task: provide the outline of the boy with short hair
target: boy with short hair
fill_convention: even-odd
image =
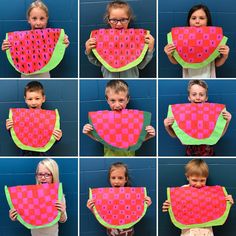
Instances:
[[[107,102],[110,107],[111,111],[120,111],[124,109],[126,109],[126,107],[129,102],[130,97],[128,84],[123,80],[110,80],[107,84],[105,90],[105,95]],[[115,151],[111,149],[104,146],[104,156],[135,156],[135,152],[133,151]],[[93,126],[90,124],[85,124],[83,128],[83,133],[87,135],[91,138],[97,141],[97,140],[90,131],[93,131]],[[145,141],[155,136],[155,129],[151,125],[147,125],[145,129],[147,133],[145,139]]]
[[[42,109],[42,106],[45,101],[46,101],[46,97],[44,92],[44,88],[42,84],[40,82],[36,81],[30,81],[25,87],[24,92],[24,96],[25,102],[27,105],[29,109]],[[44,156],[47,154],[43,153],[23,150],[23,156]],[[62,135],[62,130],[58,129],[53,131],[53,135],[56,140],[57,141],[59,141],[61,139]],[[13,120],[9,119],[7,119],[6,122],[6,129],[9,130],[14,126]]]

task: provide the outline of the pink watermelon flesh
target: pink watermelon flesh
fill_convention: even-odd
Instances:
[[[179,104],[171,105],[172,111],[174,118],[178,125],[180,129],[190,136],[197,139],[202,139],[209,138],[211,135],[215,127],[218,118],[222,111],[225,107],[223,104],[207,103],[189,103],[185,104]]]
[[[36,148],[43,147],[49,142],[52,136],[53,130],[55,129],[56,117],[56,111],[50,110],[34,109],[15,108],[11,109],[12,113],[13,127],[15,134],[22,144],[28,146]]]
[[[141,57],[144,49],[146,53],[145,44],[145,35],[147,34],[147,30],[141,29],[128,29],[124,30],[112,29],[98,29],[100,30],[95,30],[91,32],[91,38],[96,38],[97,43],[95,51],[95,55],[106,68],[111,71],[120,71],[128,69],[134,67],[142,61],[137,61],[138,63],[134,62]]]
[[[130,147],[137,145],[138,142],[144,139],[146,134],[144,130],[146,126],[145,121],[146,120],[149,125],[150,123],[150,117],[145,119],[145,114],[150,115],[149,113],[137,110],[128,109],[124,109],[121,111],[112,111],[104,110],[106,111],[89,112],[89,116],[90,122],[93,126],[97,136],[108,145],[119,148],[123,149],[127,149]]]
[[[142,218],[145,213],[146,209],[146,205],[145,205],[144,201],[146,194],[145,188],[141,187],[121,187],[117,188],[100,188],[90,189],[90,199],[94,199],[95,203],[94,211],[96,212],[95,215],[99,222],[108,228],[128,228],[130,227]]]
[[[10,207],[16,209],[18,214],[21,219],[18,218],[22,224],[29,228],[33,228],[39,226],[43,226],[49,224],[56,219],[58,215],[58,211],[55,206],[55,202],[59,199],[59,193],[58,191],[59,187],[59,183],[54,183],[52,184],[26,185],[22,186],[18,186],[5,188],[7,199]]]
[[[178,27],[172,28],[171,33],[173,42],[176,47],[176,50],[183,61],[193,64],[196,63],[200,63],[206,60],[216,49],[219,45],[223,38],[222,28],[210,26],[211,27]]]
[[[48,63],[51,58],[56,45],[60,36],[61,30],[56,28],[54,29],[49,28],[45,29],[41,29],[24,31],[20,31],[12,32],[8,33],[8,39],[11,45],[10,49],[10,53],[15,66],[19,72],[26,74],[30,74],[40,70]]]
[[[212,222],[222,217],[226,211],[227,206],[227,202],[225,199],[225,193],[222,186],[206,186],[201,188],[189,187],[177,187],[169,188],[170,193],[169,199],[171,203],[171,208],[176,226],[180,226],[181,223],[184,226],[181,228],[190,228],[195,225],[199,226],[201,224]]]

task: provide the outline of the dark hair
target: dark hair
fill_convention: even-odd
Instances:
[[[26,96],[26,93],[29,92],[41,91],[43,96],[45,95],[44,91],[44,87],[43,86],[40,82],[36,81],[32,81],[30,82],[25,86],[24,91],[24,96]]]
[[[125,184],[125,187],[131,187],[131,179],[129,175],[128,166],[125,164],[121,162],[115,162],[117,163],[113,163],[109,168],[108,173],[108,181],[110,184],[110,175],[112,170],[116,168],[124,168],[125,170],[125,177],[127,181]]]
[[[189,22],[191,17],[194,12],[201,9],[205,12],[207,19],[207,26],[212,26],[212,20],[210,11],[206,5],[200,4],[198,5],[196,5],[191,8],[188,13],[187,22],[187,26],[189,26]]]

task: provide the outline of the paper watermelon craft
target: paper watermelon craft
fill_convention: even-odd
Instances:
[[[223,225],[226,220],[228,216],[231,204],[225,200],[227,193],[224,187],[218,186],[206,186],[201,188],[189,187],[175,187],[167,189],[168,200],[170,201],[171,205],[169,209],[169,213],[172,221],[175,226],[181,229],[216,226],[219,225]]]
[[[209,103],[188,103],[182,104],[169,105],[168,113],[168,117],[174,117],[174,122],[172,126],[175,133],[182,143],[186,145],[202,145],[200,144],[212,145],[216,144],[221,137],[225,127],[227,121],[223,117],[222,112],[225,108],[225,105],[221,104]]]
[[[147,206],[144,200],[146,196],[146,188],[142,187],[120,187],[118,188],[101,188],[89,189],[89,195],[91,200],[92,198],[95,202],[95,206],[93,208],[93,212],[96,218],[101,224],[107,228],[125,229],[131,227],[138,222],[139,222],[146,212]]]
[[[61,213],[57,210],[55,206],[55,202],[59,200],[61,201],[63,196],[62,185],[61,183],[54,183],[52,184],[47,184],[29,185],[9,187],[5,186],[5,193],[10,209],[16,209],[17,213],[17,220],[22,224],[29,229],[40,228],[48,227],[53,225],[59,221]]]
[[[51,70],[57,66],[63,58],[65,51],[65,45],[63,42],[65,34],[63,29],[51,28],[44,29],[31,30],[23,31],[19,31],[11,32],[6,34],[6,40],[10,41],[11,47],[6,51],[7,57],[11,65],[19,72],[23,74],[28,75],[37,74],[47,72]]]
[[[127,29],[123,30],[113,29],[100,29],[92,31],[90,37],[95,38],[97,43],[96,48],[92,50],[97,59],[101,62],[104,67],[111,72],[119,72],[127,70],[136,66],[142,61],[148,49],[148,45],[145,42],[145,36],[150,32],[143,29]]]
[[[105,110],[103,111],[89,112],[89,122],[93,127],[94,129],[92,133],[96,139],[106,146],[114,150],[121,150],[134,151],[138,149],[142,144],[145,138],[146,134],[145,127],[150,124],[151,118],[151,113],[143,111],[128,109],[124,109],[120,111],[111,111]]]
[[[60,128],[59,115],[57,110],[30,109],[20,108],[11,108],[9,112],[9,119],[13,120],[13,128],[10,129],[11,135],[14,142],[20,149],[25,150],[40,152],[45,152],[50,149],[56,140],[53,136],[53,131]]]
[[[207,65],[211,62],[215,60],[220,54],[217,48],[221,45],[225,45],[227,41],[227,37],[223,36],[222,28],[218,27],[210,26],[206,26],[202,27],[178,27],[172,28],[171,32],[167,34],[167,39],[169,44],[173,44],[177,47],[173,54],[174,57],[180,65],[184,68],[195,68],[195,69],[203,67]]]

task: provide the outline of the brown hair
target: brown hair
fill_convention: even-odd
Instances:
[[[188,95],[189,95],[191,87],[194,85],[198,85],[202,87],[206,90],[206,94],[208,97],[208,87],[207,83],[203,80],[199,80],[195,79],[197,80],[190,80],[188,84],[188,89],[187,87]]]
[[[110,184],[110,178],[111,172],[115,169],[119,168],[123,168],[125,171],[125,177],[127,181],[125,184],[125,187],[130,187],[131,185],[131,179],[129,175],[128,166],[125,164],[121,162],[115,162],[117,163],[113,163],[109,168],[108,173],[108,181]]]
[[[192,176],[194,175],[198,176],[205,177],[207,178],[209,174],[209,171],[207,163],[202,159],[192,159],[192,160],[188,162],[185,166],[185,173],[186,177]]]
[[[25,86],[24,91],[24,95],[26,98],[26,93],[29,92],[41,91],[43,96],[45,95],[44,91],[44,87],[43,86],[40,82],[36,81],[32,81],[30,82]]]
[[[127,94],[127,98],[129,98],[130,97],[129,92],[129,88],[127,83],[123,80],[110,80],[106,85],[105,92],[105,96],[107,100],[107,94],[109,90],[114,90],[115,93],[124,92],[128,93]]]
[[[47,7],[41,0],[37,0],[33,2],[32,2],[29,7],[27,11],[27,19],[29,18],[31,10],[34,8],[39,8],[43,10],[46,14],[47,17],[49,17],[49,12]]]
[[[104,16],[104,20],[107,24],[109,19],[111,9],[114,8],[114,9],[121,8],[125,9],[127,11],[127,15],[128,15],[130,21],[133,21],[134,19],[134,17],[132,9],[128,3],[124,1],[116,0],[117,1],[113,1],[107,4],[106,11]]]

